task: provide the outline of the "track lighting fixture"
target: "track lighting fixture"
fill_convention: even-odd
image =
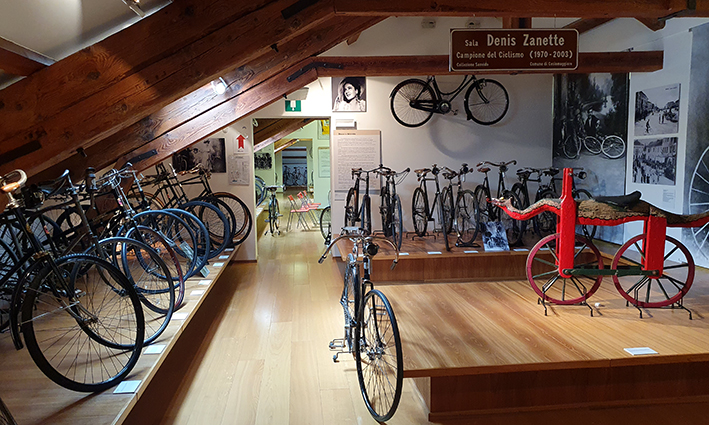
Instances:
[[[215,93],[215,94],[220,95],[225,93],[228,86],[222,77],[220,77],[216,80],[211,81],[211,85],[212,89]]]

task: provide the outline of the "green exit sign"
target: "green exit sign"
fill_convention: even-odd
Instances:
[[[285,100],[285,111],[288,112],[300,112],[301,110],[301,101],[299,100]]]

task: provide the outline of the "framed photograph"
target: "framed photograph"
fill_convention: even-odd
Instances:
[[[366,77],[332,77],[331,81],[332,86],[333,112],[366,112]]]
[[[330,135],[330,120],[328,119],[320,119],[322,120],[318,120],[318,139],[323,140],[329,139]]]
[[[634,141],[633,156],[633,182],[641,184],[670,185],[675,185],[676,179],[677,151],[678,137],[669,137],[671,138],[651,139],[637,139]]]
[[[680,83],[643,90],[636,92],[636,96],[634,124],[634,135],[637,137],[664,134],[671,134],[678,133],[679,129],[679,121]]]
[[[197,164],[201,164],[207,169],[213,173],[226,173],[225,138],[210,138],[194,144],[173,155],[173,166],[177,172],[193,169]]]

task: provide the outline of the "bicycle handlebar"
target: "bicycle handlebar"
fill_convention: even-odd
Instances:
[[[4,193],[9,194],[13,192],[22,187],[27,180],[27,176],[25,172],[20,169],[16,169],[5,175],[0,178],[0,184],[3,186],[0,188]],[[6,184],[4,183],[8,180],[15,174],[19,174],[19,180]]]
[[[500,167],[512,165],[516,165],[518,161],[514,160],[511,160],[513,161],[505,162],[495,163],[488,161],[483,161],[477,164],[477,167],[479,167],[486,164],[498,167]]]
[[[319,265],[326,259],[328,254],[334,245],[340,240],[345,238],[349,238],[353,240],[356,245],[359,241],[368,242],[376,239],[385,241],[395,250],[395,258],[392,263],[391,270],[395,267],[398,262],[399,252],[395,244],[385,237],[370,235],[366,236],[362,233],[363,229],[356,227],[343,227],[342,229],[345,233],[332,240],[330,244],[328,245],[318,261]],[[357,234],[351,234],[347,232],[357,232]]]

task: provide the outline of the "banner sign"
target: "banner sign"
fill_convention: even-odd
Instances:
[[[574,29],[485,29],[478,30],[467,29],[451,29],[449,66],[451,71],[473,72],[478,71],[523,71],[527,70],[560,71],[577,69],[578,63],[578,31]]]

